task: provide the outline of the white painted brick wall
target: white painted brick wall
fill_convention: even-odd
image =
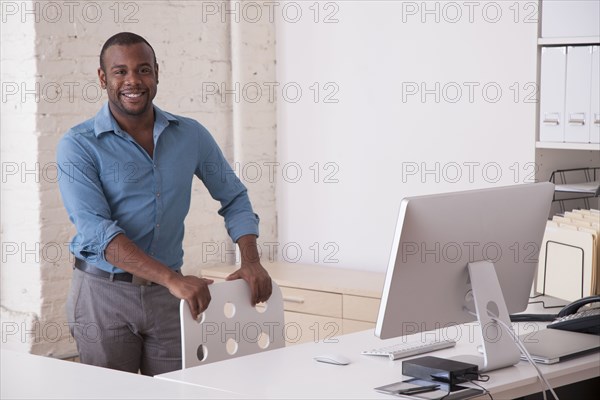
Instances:
[[[196,119],[209,129],[232,164],[275,159],[275,104],[233,104],[233,97],[203,96],[204,82],[232,84],[232,70],[245,70],[238,80],[275,80],[273,25],[266,19],[233,42],[229,17],[222,23],[220,16],[206,16],[206,5],[213,2],[183,1],[97,2],[83,15],[84,2],[75,2],[71,7],[62,2],[54,2],[63,11],[60,18],[43,2],[25,2],[26,10],[38,8],[39,22],[35,22],[33,15],[21,13],[22,2],[15,2],[19,10],[2,22],[2,82],[25,82],[28,89],[39,83],[39,100],[34,95],[16,96],[2,104],[2,162],[26,163],[29,169],[37,165],[39,176],[28,175],[25,184],[19,178],[2,184],[2,243],[39,243],[39,254],[27,256],[23,263],[21,253],[6,259],[2,266],[2,320],[27,331],[28,341],[23,344],[21,334],[10,334],[13,342],[33,353],[64,357],[72,355],[76,349],[67,331],[64,307],[70,282],[72,259],[67,244],[75,232],[62,205],[55,174],[55,147],[62,135],[72,126],[94,115],[106,100],[106,94],[96,96],[98,57],[102,45],[107,38],[120,31],[133,31],[145,37],[155,48],[160,69],[158,93],[154,103],[164,110]],[[196,273],[203,262],[233,261],[231,257],[224,258],[226,250],[233,248],[221,218],[216,212],[220,205],[212,199],[200,182],[194,182],[190,213],[186,221],[184,272]],[[261,217],[261,241],[274,241],[276,237],[274,184],[247,183],[255,210]],[[205,254],[213,243],[220,247],[218,254]],[[97,5],[101,11],[97,23],[90,19]],[[239,55],[233,62],[241,65],[232,67],[232,53]],[[234,117],[238,123],[238,131],[234,133]],[[261,71],[258,79],[252,71]],[[120,6],[118,16],[114,5]],[[69,6],[73,13],[70,21]]]
[[[36,101],[22,102],[21,89],[35,87],[36,62],[35,55],[35,28],[33,20],[24,24],[19,19],[3,18],[0,28],[0,54],[2,66],[0,70],[0,79],[2,86],[0,113],[2,175],[1,192],[1,223],[2,265],[0,269],[0,317],[2,329],[2,345],[27,351],[31,345],[31,339],[24,332],[39,315],[41,311],[40,302],[41,284],[38,261],[35,254],[27,254],[26,250],[34,250],[40,239],[40,225],[39,221],[40,207],[39,189],[34,175],[22,174],[24,170],[33,168],[37,158]],[[34,100],[34,96],[25,97]],[[32,2],[22,2],[26,5]]]
[[[248,188],[255,210],[262,217],[259,243],[265,263],[269,258],[277,260],[277,255],[268,253],[273,247],[264,244],[276,242],[277,237],[276,226],[275,187],[273,171],[270,167],[276,160],[276,138],[275,107],[275,100],[268,95],[269,83],[276,82],[275,69],[275,25],[268,20],[269,9],[264,3],[252,3],[252,7],[256,4],[261,5],[261,11],[248,8],[242,3],[232,1],[231,10],[236,4],[240,17],[238,23],[234,19],[230,25],[232,34],[232,82],[239,85],[241,91],[238,102],[233,102],[234,139],[236,170]],[[258,15],[265,16],[258,20]]]

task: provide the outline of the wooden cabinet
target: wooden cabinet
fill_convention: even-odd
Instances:
[[[368,329],[374,329],[385,276],[381,273],[331,268],[320,266],[275,262],[263,264],[273,279],[281,288],[284,302],[285,318],[284,334],[288,345],[313,341],[324,341],[335,340],[336,336]],[[202,269],[202,276],[220,281],[239,267],[235,266],[221,266],[208,266]]]
[[[286,341],[286,345],[296,344],[310,342],[328,341],[335,340],[336,336],[343,334],[343,322],[342,318],[329,317],[295,312],[285,311],[284,316],[285,321],[284,334]]]
[[[342,295],[338,293],[334,293],[322,291],[301,289],[285,286],[281,286],[284,303],[284,309],[288,311],[340,318],[342,318]]]

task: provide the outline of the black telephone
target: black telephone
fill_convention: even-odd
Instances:
[[[548,328],[557,329],[600,335],[600,296],[596,295],[582,298],[571,303],[563,308],[558,314],[556,319],[546,327]],[[593,306],[592,303],[598,303]]]

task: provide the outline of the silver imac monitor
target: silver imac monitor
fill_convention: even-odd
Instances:
[[[553,183],[545,182],[440,194],[411,197],[402,200],[386,276],[375,332],[378,337],[384,339],[444,328],[477,320],[482,328],[484,354],[477,362],[482,370],[489,370],[515,364],[519,359],[519,352],[512,339],[492,319],[498,317],[510,325],[508,313],[522,312],[526,309],[535,273],[542,240],[554,190]]]

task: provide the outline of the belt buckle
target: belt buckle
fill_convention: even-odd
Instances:
[[[132,275],[132,279],[131,283],[138,286],[149,286],[153,283],[152,282],[143,278],[139,277],[135,275]]]

